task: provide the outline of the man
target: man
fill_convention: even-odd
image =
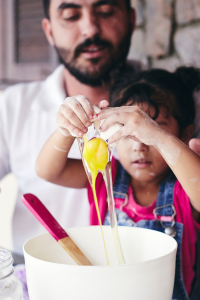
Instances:
[[[14,173],[18,179],[19,189],[13,219],[13,229],[14,249],[15,253],[22,253],[22,247],[25,241],[31,237],[45,232],[40,224],[21,202],[21,196],[26,193],[33,193],[44,203],[63,227],[89,225],[89,208],[86,190],[69,189],[48,183],[38,178],[35,171],[35,163],[38,155],[44,143],[56,128],[56,114],[60,105],[66,97],[81,94],[87,96],[93,104],[97,104],[100,100],[109,98],[109,83],[110,75],[122,66],[125,62],[130,45],[131,35],[135,26],[135,11],[130,8],[130,0],[43,0],[45,15],[42,23],[44,31],[49,42],[56,50],[62,63],[46,81],[26,84],[19,84],[9,88],[4,92],[0,102],[0,179],[10,172]],[[80,158],[80,152],[75,142],[70,153],[70,157]]]

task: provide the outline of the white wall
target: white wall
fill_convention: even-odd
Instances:
[[[18,188],[17,181],[13,174],[8,174],[4,179],[0,181],[0,190],[1,188],[0,197],[0,247],[2,247],[11,250],[13,249],[12,238],[12,219],[17,192]]]
[[[12,244],[12,217],[14,209],[15,201],[18,189],[17,183],[16,179],[13,174],[9,174],[4,178],[0,182],[0,190],[1,188],[0,195],[0,247],[6,248],[10,250],[12,250],[13,249]],[[0,97],[1,95],[1,90],[0,92]]]

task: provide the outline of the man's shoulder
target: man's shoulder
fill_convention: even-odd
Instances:
[[[44,84],[44,81],[36,81],[38,82],[22,83],[16,84],[6,88],[2,94],[2,101],[15,101],[24,99],[30,99],[38,93]],[[28,98],[27,97],[28,95]]]
[[[22,83],[16,84],[7,88],[2,94],[0,102],[0,106],[5,106],[12,105],[12,107],[16,107],[18,105],[22,105],[27,107],[28,108],[36,99],[42,102],[48,100],[45,98],[48,98],[52,96],[52,91],[54,92],[61,89],[61,83],[63,76],[63,67],[62,65],[58,67],[57,67],[52,74],[51,74],[43,81],[36,81],[28,83]]]
[[[1,96],[0,101],[0,111],[1,117],[5,120],[12,118],[13,122],[15,118],[20,119],[25,117],[23,116],[28,115],[28,114],[33,103],[38,94],[41,89],[42,82],[33,82],[29,83],[24,83],[16,84],[5,89]]]

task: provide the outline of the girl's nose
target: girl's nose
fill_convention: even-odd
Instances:
[[[142,152],[148,151],[148,145],[142,144],[144,143],[134,141],[134,143],[132,149],[134,151],[141,151],[139,152],[143,151]]]

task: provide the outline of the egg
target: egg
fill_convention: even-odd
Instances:
[[[88,141],[86,135],[84,135],[84,145],[83,156],[91,173],[92,179],[92,188],[94,197],[95,205],[102,234],[105,251],[107,260],[108,265],[109,264],[107,252],[105,242],[100,214],[98,204],[96,193],[95,184],[98,171],[103,172],[104,172],[105,169],[108,162],[108,157],[109,159],[107,145],[105,141],[100,138],[95,138]]]
[[[91,172],[94,171],[92,172],[104,171],[108,161],[108,151],[106,142],[100,138],[95,138],[85,143],[84,148],[83,155]]]

